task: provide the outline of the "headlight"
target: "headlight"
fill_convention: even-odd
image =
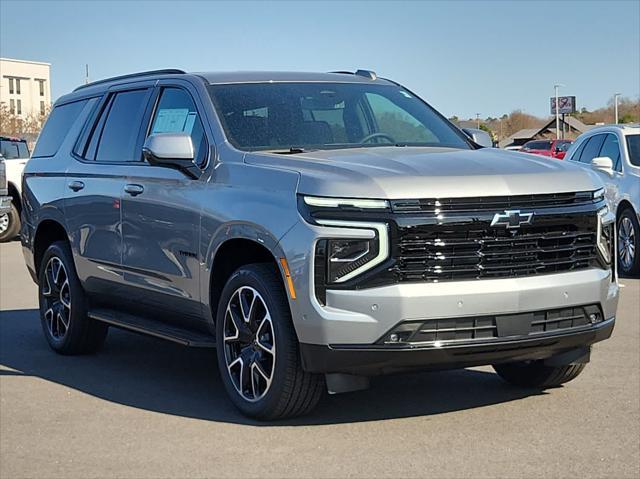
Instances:
[[[597,201],[604,198],[605,196],[605,188],[601,188],[593,192],[593,198],[596,202]]]
[[[324,279],[327,284],[343,283],[382,263],[389,255],[389,243],[387,225],[383,223],[369,223],[353,221],[325,220],[317,220],[319,224],[326,226],[356,228],[362,230],[362,237],[357,237],[357,233],[348,238],[331,238],[319,241],[316,247],[316,269],[324,269]],[[319,274],[316,274],[316,280],[321,279]]]
[[[614,246],[614,231],[615,217],[609,210],[607,206],[598,211],[598,215],[599,219],[598,223],[597,242],[598,249],[603,259],[607,264],[611,264]]]
[[[388,201],[384,200],[372,199],[344,198],[318,197],[307,196],[303,196],[304,203],[310,206],[326,208],[336,208],[347,207],[359,209],[386,209],[389,205]]]

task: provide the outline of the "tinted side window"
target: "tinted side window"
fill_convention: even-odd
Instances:
[[[202,166],[206,163],[208,146],[203,127],[194,102],[189,93],[182,89],[178,88],[165,88],[162,92],[155,114],[151,129],[149,134],[164,133],[186,132],[190,134],[194,150],[194,161],[198,166]]]
[[[39,137],[33,153],[33,157],[50,157],[55,155],[71,127],[86,104],[88,100],[82,100],[80,101],[66,104],[54,107]]]
[[[579,160],[582,163],[590,163],[592,159],[598,156],[606,135],[596,135],[589,139],[583,150]]]
[[[586,145],[589,141],[589,139],[587,139],[579,143],[574,143],[569,152],[567,153],[570,161],[580,161],[580,156]],[[575,152],[572,151],[575,150]]]
[[[627,145],[629,158],[631,164],[635,166],[640,166],[640,135],[636,134],[634,135],[627,135],[626,138]]]
[[[607,134],[605,140],[598,156],[604,157],[608,157],[612,160],[613,166],[614,171],[621,171],[620,151],[620,147],[618,137],[613,134]]]
[[[107,111],[102,115],[107,114],[101,133],[97,128],[93,135],[100,134],[95,160],[103,162],[125,162],[140,161],[141,155],[135,152],[136,143],[140,130],[142,119],[147,105],[149,90],[135,90],[115,94]]]
[[[18,159],[29,158],[29,153],[27,145],[25,141],[20,141],[2,140],[0,143],[0,153],[6,159]]]

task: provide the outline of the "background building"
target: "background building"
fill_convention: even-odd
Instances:
[[[31,116],[45,115],[48,111],[51,103],[50,80],[50,64],[47,63],[4,58],[0,58],[0,103],[4,103],[11,113],[23,118]]]

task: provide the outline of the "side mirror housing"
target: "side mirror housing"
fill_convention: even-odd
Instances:
[[[150,135],[146,140],[143,146],[143,153],[144,157],[151,165],[176,169],[195,179],[201,175],[201,171],[194,163],[194,149],[190,135],[184,132],[179,132],[175,133],[159,133]]]
[[[484,147],[493,147],[493,141],[490,135],[485,131],[480,129],[470,128],[463,128],[462,131],[473,141],[477,144]]]
[[[595,169],[606,173],[611,176],[613,173],[613,161],[608,157],[597,157],[591,160],[591,167]]]

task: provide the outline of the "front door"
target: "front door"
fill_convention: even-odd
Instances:
[[[172,314],[177,313],[197,318],[201,317],[199,284],[200,258],[199,253],[200,211],[205,181],[192,179],[178,171],[145,163],[130,170],[126,181],[122,203],[123,263],[125,281],[130,288],[139,292],[136,296],[148,306]],[[195,101],[188,90],[174,86],[161,87],[154,113],[147,134],[174,132],[188,132],[191,136],[197,165],[203,167],[208,159],[208,143]]]

